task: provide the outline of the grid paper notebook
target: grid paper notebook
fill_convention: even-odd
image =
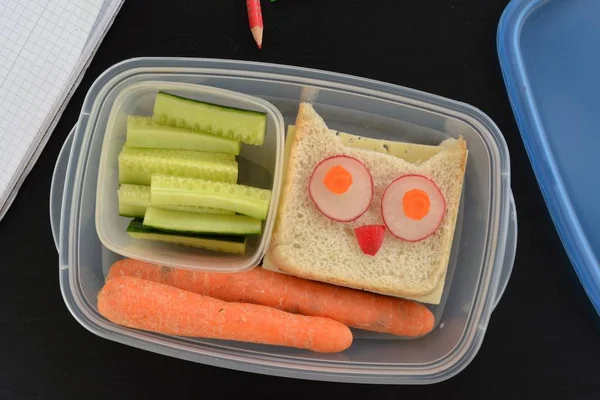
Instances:
[[[80,81],[87,66],[124,0],[0,0],[0,220],[6,212],[23,181],[33,166],[74,90]]]

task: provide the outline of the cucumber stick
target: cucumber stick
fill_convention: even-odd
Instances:
[[[267,121],[267,117],[265,113],[222,106],[189,99],[165,93],[159,92],[156,96],[153,113],[153,120],[159,124],[185,128],[226,138],[237,140],[247,144],[262,145],[264,141]]]
[[[169,176],[153,175],[151,179],[151,190],[152,204],[159,206],[179,205],[203,207],[221,208],[262,220],[266,219],[271,197],[271,191],[242,185],[196,179]]]
[[[199,178],[233,183],[237,181],[238,171],[238,165],[233,154],[203,152],[180,150],[134,148],[125,146],[118,157],[119,183],[124,184],[150,185],[152,174],[159,174]]]
[[[144,226],[164,231],[177,233],[181,232],[201,234],[207,233],[211,234],[234,235],[256,235],[261,233],[262,227],[261,221],[244,215],[225,215],[203,214],[181,211],[167,210],[150,207],[146,211],[143,223]]]
[[[150,148],[166,149],[187,150],[208,152],[227,153],[237,155],[240,153],[241,143],[238,141],[204,133],[195,132],[187,129],[158,124],[152,120],[152,117],[134,116],[128,116],[127,125],[126,141],[125,145],[129,147]]]
[[[151,205],[151,193],[150,186],[133,185],[129,184],[122,184],[118,191],[118,195],[119,215],[126,217],[143,218],[146,210]],[[213,208],[201,207],[173,206],[165,206],[160,208],[168,209],[178,211],[194,212],[208,214],[224,214],[231,215],[235,213],[231,211]]]
[[[207,235],[180,233],[176,234],[162,231],[144,226],[141,220],[136,219],[131,221],[126,231],[132,238],[137,239],[157,241],[174,244],[193,247],[222,252],[237,254],[244,254],[246,250],[246,245],[247,239],[242,236],[229,236]]]

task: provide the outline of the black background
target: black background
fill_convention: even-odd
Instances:
[[[46,147],[5,218],[0,223],[0,398],[159,398],[225,396],[273,399],[291,395],[329,397],[335,394],[351,398],[382,399],[544,398],[549,399],[591,399],[600,396],[600,346],[598,320],[573,273],[545,206],[518,133],[503,84],[496,51],[496,28],[508,0],[280,0],[275,3],[262,2],[266,30],[263,51],[257,50],[250,34],[243,0],[126,0]],[[483,345],[474,361],[462,373],[448,381],[432,386],[384,386],[337,384],[270,377],[205,366],[149,353],[105,340],[85,330],[71,316],[63,303],[58,282],[57,254],[51,236],[48,213],[48,199],[52,170],[62,142],[76,121],[86,92],[99,74],[116,62],[137,56],[174,56],[223,58],[264,61],[317,68],[371,78],[423,90],[472,104],[487,113],[499,126],[507,140],[511,156],[512,182],[519,218],[518,252],[511,280],[502,301],[492,316]]]

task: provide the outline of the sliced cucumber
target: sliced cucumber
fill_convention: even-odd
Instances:
[[[153,113],[153,120],[160,124],[186,128],[192,130],[211,134],[240,141],[248,144],[263,145],[266,128],[267,118],[265,113],[222,106],[189,99],[165,93],[159,92],[156,96]]]
[[[119,208],[119,215],[126,217],[143,218],[146,210],[151,205],[151,193],[150,186],[133,185],[129,184],[122,184],[118,190]],[[233,215],[234,211],[204,207],[178,206],[164,206],[160,208],[178,211],[182,211],[209,214],[218,214]]]
[[[231,235],[253,235],[261,233],[262,225],[260,220],[242,215],[225,215],[203,214],[181,211],[167,210],[150,207],[146,211],[143,224],[144,226],[170,232],[205,233]]]
[[[141,186],[137,185],[123,184],[118,188],[118,197],[119,215],[126,217],[143,218],[147,207],[149,206],[150,200],[150,193],[145,189],[149,186]]]
[[[266,219],[271,197],[271,191],[242,185],[178,177],[153,175],[151,181],[151,195],[153,204],[158,206],[177,205],[211,207],[229,210],[261,220]]]
[[[126,231],[132,238],[139,239],[156,241],[200,248],[216,251],[237,254],[244,254],[246,250],[246,238],[242,236],[204,235],[181,233],[175,234],[161,231],[156,229],[145,227],[140,219],[131,221]]]
[[[125,146],[118,157],[119,183],[124,183],[142,185],[150,185],[152,174],[160,174],[199,178],[233,183],[237,181],[238,171],[238,165],[235,159],[235,155],[229,154],[179,150],[133,148]]]
[[[127,122],[126,146],[132,147],[187,150],[208,152],[227,153],[237,155],[240,153],[241,144],[237,141],[204,133],[195,132],[187,129],[158,124],[152,120],[152,117],[134,116],[129,116]]]
[[[143,218],[145,211],[147,207],[140,206],[129,204],[124,204],[119,201],[119,215],[124,217],[135,218]]]

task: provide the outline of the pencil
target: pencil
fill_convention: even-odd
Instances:
[[[263,26],[262,14],[261,9],[260,0],[246,0],[250,29],[259,49],[262,48]]]

